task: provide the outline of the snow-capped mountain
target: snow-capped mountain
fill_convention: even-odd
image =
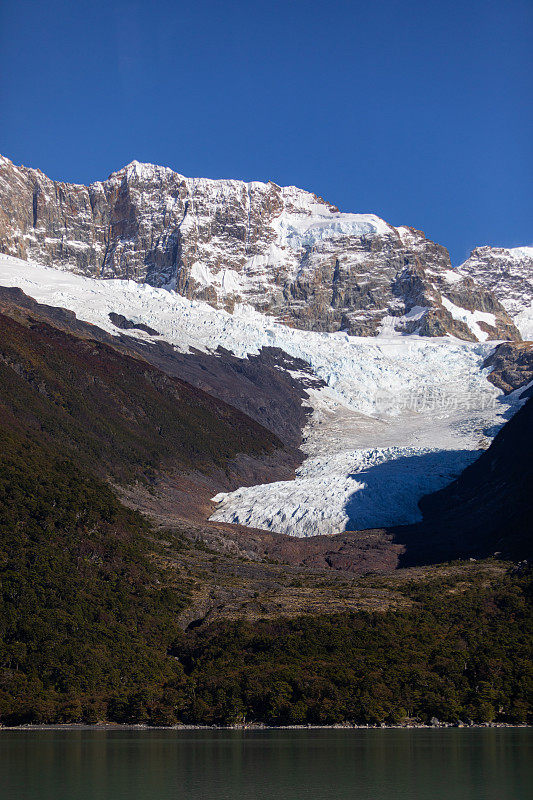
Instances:
[[[216,307],[230,310],[243,302],[296,328],[317,331],[343,331],[360,336],[372,336],[382,331],[416,332],[429,337],[449,333],[463,340],[520,339],[519,332],[494,294],[464,272],[452,271],[448,251],[410,227],[394,227],[373,214],[343,213],[320,197],[298,188],[267,183],[189,178],[163,167],[133,162],[104,180],[85,186],[52,181],[40,171],[17,166],[0,156],[0,252],[45,264],[61,266],[90,277],[131,279],[158,287],[170,287],[189,299],[204,300]]]
[[[468,259],[457,269],[460,274],[471,278],[494,294],[504,306],[525,339],[533,339],[533,247],[500,248],[484,246],[475,248]]]
[[[266,183],[186,178],[170,169],[134,162],[103,181],[86,186],[54,182],[37,170],[16,166],[0,156],[0,276],[0,286],[18,287],[35,300],[65,309],[115,337],[131,338],[133,350],[143,358],[158,341],[168,348],[155,355],[158,368],[171,362],[174,376],[185,368],[193,385],[231,403],[293,446],[301,443],[305,458],[293,480],[279,480],[279,472],[266,483],[216,495],[211,519],[301,536],[413,523],[421,518],[417,503],[422,496],[446,485],[476,458],[521,399],[513,389],[526,384],[532,371],[529,345],[507,344],[494,353],[494,339],[521,340],[512,315],[525,331],[532,298],[532,247],[512,251],[481,247],[457,270],[452,269],[447,250],[410,227],[396,228],[372,214],[345,213],[308,191]],[[254,399],[246,399],[245,381],[257,367]]]

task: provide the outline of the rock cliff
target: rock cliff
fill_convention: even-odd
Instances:
[[[509,315],[490,290],[467,275],[452,270],[447,250],[410,227],[394,227],[372,214],[341,213],[335,206],[304,190],[267,183],[187,178],[167,168],[134,162],[100,182],[86,186],[52,181],[39,170],[16,166],[0,156],[0,251],[44,264],[58,266],[94,277],[130,279],[172,289],[191,299],[200,299],[231,311],[236,303],[246,302],[294,327],[321,331],[345,330],[354,335],[371,335],[393,329],[436,337],[447,333],[468,340],[495,338],[517,340],[521,338]]]

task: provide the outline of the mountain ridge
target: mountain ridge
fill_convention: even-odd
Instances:
[[[38,170],[15,166],[6,157],[0,157],[0,251],[10,255],[63,267],[88,276],[123,278],[174,289],[187,298],[204,300],[214,306],[232,311],[236,303],[245,303],[296,328],[320,331],[344,330],[355,335],[373,336],[386,327],[428,336],[451,335],[474,342],[490,338],[520,340],[520,334],[504,308],[489,290],[453,270],[447,250],[406,225],[396,228],[372,214],[347,214],[315,194],[298,188],[254,181],[248,183],[231,179],[186,178],[172,169],[134,162],[89,186],[52,181]]]

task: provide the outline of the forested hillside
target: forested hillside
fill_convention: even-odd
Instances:
[[[276,561],[267,548],[245,551],[213,522],[203,530],[184,519],[172,529],[154,525],[119,500],[115,486],[140,485],[149,496],[163,473],[232,477],[240,455],[260,461],[284,450],[275,436],[237,410],[109,345],[73,335],[16,308],[0,315],[0,724],[116,721],[157,725],[262,722],[267,724],[398,723],[431,721],[525,722],[531,713],[531,574],[525,565],[494,561],[392,571],[394,558],[373,562],[390,571],[366,575],[355,559],[324,555],[306,566],[301,547],[290,565],[291,550],[279,548]],[[342,537],[341,548],[357,542],[357,532]],[[394,551],[383,535],[379,545]]]

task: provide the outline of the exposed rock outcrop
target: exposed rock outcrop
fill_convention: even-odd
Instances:
[[[497,297],[515,323],[524,339],[533,339],[533,247],[500,248],[484,246],[474,249],[468,259],[458,269],[458,273],[466,277],[470,277]]]
[[[133,162],[104,181],[85,186],[52,181],[38,170],[15,166],[7,159],[0,156],[0,251],[95,277],[131,279],[176,289],[183,296],[202,300],[231,311],[236,302],[244,302],[295,327],[321,331],[347,330],[351,334],[367,336],[388,328],[435,337],[448,333],[466,340],[493,338],[519,340],[519,334],[505,310],[487,288],[452,270],[447,250],[412,228],[395,228],[372,214],[341,213],[335,206],[304,190],[267,183],[187,178],[167,168]]]
[[[502,248],[483,246],[474,249],[467,260],[458,268],[459,273],[472,277],[477,283],[494,292],[510,314],[514,315],[530,307],[533,297],[533,247]]]
[[[507,394],[529,384],[533,379],[533,342],[527,342],[515,343],[507,342],[499,345],[484,363],[483,367],[492,367],[492,371],[488,374],[488,379],[496,386],[501,389]]]
[[[108,315],[111,322],[118,328],[125,330],[140,330],[152,336],[160,336],[159,332],[144,323],[131,320],[120,314],[111,311]]]

